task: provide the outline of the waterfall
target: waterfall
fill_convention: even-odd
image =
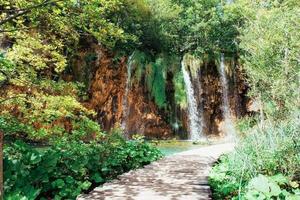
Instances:
[[[228,82],[225,69],[225,63],[224,54],[221,54],[220,71],[221,80],[222,88],[222,100],[223,104],[222,107],[224,122],[224,131],[226,135],[226,137],[231,138],[235,138],[235,131],[234,126],[232,121],[232,117],[231,113],[230,108],[228,93]]]
[[[190,75],[186,68],[184,59],[182,62],[182,74],[183,72],[184,81],[186,89],[188,105],[188,109],[189,127],[189,132],[190,130],[189,139],[192,140],[199,140],[203,139],[203,134],[201,121],[201,116],[198,111],[197,102],[195,96],[194,90]]]
[[[131,78],[132,68],[134,53],[135,53],[134,51],[130,57],[129,57],[127,65],[127,77],[126,81],[125,92],[124,94],[122,106],[123,112],[122,122],[121,127],[123,131],[127,134],[127,124],[128,118],[130,111],[130,109],[128,109],[128,94],[130,90],[131,84]]]
[[[199,98],[198,100],[200,104],[199,109],[198,107],[199,112],[198,110],[199,116],[199,121],[201,128],[201,132],[203,136],[203,130],[205,127],[204,118],[203,120],[204,114],[204,109],[203,105],[202,96],[203,90],[201,82],[201,73],[198,73],[198,70],[197,73],[198,78],[196,79],[196,83],[197,85]],[[200,65],[200,64],[196,62],[196,63],[193,64],[199,65]]]

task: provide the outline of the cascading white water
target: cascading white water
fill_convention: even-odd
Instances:
[[[128,109],[128,94],[130,90],[131,84],[130,85],[131,77],[132,67],[133,61],[133,57],[135,52],[134,51],[130,57],[129,57],[127,65],[127,78],[126,82],[125,91],[123,99],[122,107],[123,111],[123,115],[121,127],[123,131],[127,132],[127,124],[128,118],[130,111],[130,109]]]
[[[229,118],[231,116],[230,111],[230,109],[228,97],[228,83],[226,74],[225,69],[225,65],[224,56],[222,53],[221,57],[220,68],[221,81],[222,85],[223,101],[223,114],[225,118]]]
[[[186,89],[188,105],[189,128],[190,133],[189,135],[189,139],[192,140],[202,140],[203,138],[203,134],[201,121],[201,117],[198,111],[197,104],[197,100],[196,102],[194,90],[190,75],[189,74],[186,68],[185,61],[183,60],[181,64],[182,66],[182,71],[185,85]]]
[[[203,121],[204,112],[204,108],[202,102],[202,94],[203,90],[202,87],[200,74],[202,73],[198,73],[198,71],[197,67],[195,67],[196,66],[200,67],[201,66],[200,63],[195,60],[194,60],[192,64],[192,66],[193,64],[196,69],[197,69],[196,72],[198,77],[196,79],[196,84],[198,91],[199,98],[198,100],[200,104],[198,108],[199,118],[199,124],[201,127],[201,133],[202,133],[201,135],[203,136],[203,129],[205,126],[204,119]]]
[[[227,137],[231,139],[235,138],[235,131],[234,126],[232,121],[232,117],[231,113],[230,108],[228,93],[228,83],[225,68],[225,61],[224,54],[221,54],[220,69],[220,73],[222,88],[222,99],[223,103],[222,107],[224,122],[224,131]]]

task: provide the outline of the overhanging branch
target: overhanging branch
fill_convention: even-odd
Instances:
[[[51,4],[56,3],[60,1],[61,1],[63,0],[59,0],[53,1],[45,0],[43,3],[26,8],[17,10],[19,11],[19,12],[12,15],[8,17],[7,18],[0,21],[0,26],[19,17],[29,13],[34,9],[35,9],[46,6]]]

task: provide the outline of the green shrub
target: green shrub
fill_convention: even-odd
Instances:
[[[220,158],[220,162],[215,166],[213,168],[210,173],[209,178],[209,183],[213,190],[213,195],[214,199],[224,199],[225,197],[229,198],[235,196],[239,188],[239,184],[238,180],[235,176],[234,177],[230,171],[229,167],[229,163],[228,156],[224,156]]]
[[[229,163],[231,164],[230,168],[237,177],[247,180],[251,179],[259,174],[263,174],[271,176],[276,174],[281,173],[287,176],[292,177],[299,173],[300,157],[299,153],[300,151],[299,124],[296,119],[283,121],[281,123],[275,124],[267,121],[263,130],[257,127],[253,128],[245,138],[242,138],[234,153],[230,157]],[[241,177],[242,173],[244,177]]]
[[[92,120],[95,113],[94,111],[86,109],[74,96],[60,96],[45,95],[40,93],[35,96],[23,96],[23,98],[13,98],[4,102],[0,107],[2,110],[0,112],[0,129],[4,132],[6,136],[21,137],[37,141],[46,141],[59,139],[62,137],[66,137],[78,140],[101,135],[101,132],[99,124]]]
[[[11,200],[20,199],[45,199],[49,198],[60,199],[74,199],[82,192],[113,178],[117,175],[142,166],[160,158],[161,154],[158,150],[143,141],[125,141],[122,137],[114,135],[107,137],[102,142],[89,142],[91,143],[62,141],[52,146],[41,148],[35,148],[20,141],[15,142],[5,146],[4,150],[5,156],[4,160],[5,194],[5,199]]]
[[[241,139],[234,152],[222,157],[219,163],[213,169],[210,175],[210,183],[214,191],[214,196],[218,199],[230,198],[236,197],[240,194],[243,195],[247,192],[249,197],[249,191],[252,191],[251,180],[262,174],[266,176],[272,177],[276,175],[281,174],[289,180],[299,182],[300,150],[299,124],[296,119],[283,121],[275,125],[275,124],[267,121],[263,130],[262,130],[257,126],[253,126],[252,129],[246,129],[249,131],[247,136]],[[291,185],[285,185],[285,189],[291,189]],[[270,198],[264,193],[266,199]],[[284,195],[284,191],[279,194]],[[254,193],[258,195],[257,192]],[[286,193],[287,196],[290,195]]]
[[[255,200],[274,199],[274,198],[278,199],[295,200],[300,199],[300,190],[295,188],[299,187],[298,183],[297,183],[293,181],[289,181],[289,179],[281,174],[277,174],[277,175],[271,177],[267,177],[261,174],[256,177],[250,180],[246,191],[245,198],[249,200]],[[293,188],[289,191],[284,188]]]

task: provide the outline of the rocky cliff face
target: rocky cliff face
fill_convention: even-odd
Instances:
[[[193,81],[199,107],[198,109],[202,109],[203,111],[204,130],[205,135],[218,135],[223,133],[221,125],[224,121],[223,110],[222,111],[223,101],[222,86],[218,66],[220,65],[215,61],[211,61],[207,62],[204,62],[198,71],[198,76]],[[236,59],[232,59],[226,62],[226,69],[228,81],[228,95],[230,107],[231,114],[234,119],[242,116],[247,113],[246,105],[248,101],[246,95],[248,88],[239,66]],[[200,90],[199,84],[202,86]]]
[[[74,70],[73,68],[74,77],[78,77],[82,81],[86,82],[89,87],[89,100],[85,103],[88,108],[94,109],[97,113],[97,120],[101,125],[103,130],[108,131],[116,127],[121,127],[121,124],[126,124],[125,132],[130,137],[134,134],[138,133],[143,135],[147,138],[167,138],[171,137],[173,133],[170,127],[165,121],[155,103],[149,98],[144,86],[138,83],[133,83],[125,96],[125,91],[127,75],[127,58],[123,57],[117,60],[114,60],[114,55],[99,46],[95,44],[90,44],[88,49],[83,49],[74,60]],[[126,108],[124,108],[124,101],[126,101]]]
[[[168,138],[176,136],[183,139],[187,138],[188,124],[187,110],[182,109],[176,105],[174,97],[174,86],[172,80],[174,76],[171,71],[166,74],[166,92],[167,108],[160,110],[150,96],[144,83],[145,77],[142,76],[141,81],[132,83],[126,95],[127,69],[128,58],[122,57],[118,59],[110,52],[104,49],[92,41],[85,41],[86,48],[82,48],[74,59],[72,73],[78,81],[85,82],[88,87],[89,100],[84,103],[89,108],[94,109],[97,113],[97,119],[104,130],[108,131],[115,127],[123,127],[128,137],[134,134],[142,134],[149,138]],[[198,71],[196,76],[192,78],[196,97],[198,104],[198,109],[202,110],[204,125],[204,131],[205,135],[222,135],[222,130],[221,126],[224,121],[222,108],[223,104],[222,93],[222,85],[220,79],[218,64],[215,60],[207,62],[203,62]],[[238,65],[237,59],[226,59],[228,83],[228,95],[231,112],[234,117],[244,116],[247,112],[246,106],[248,102],[246,95],[248,89]]]

